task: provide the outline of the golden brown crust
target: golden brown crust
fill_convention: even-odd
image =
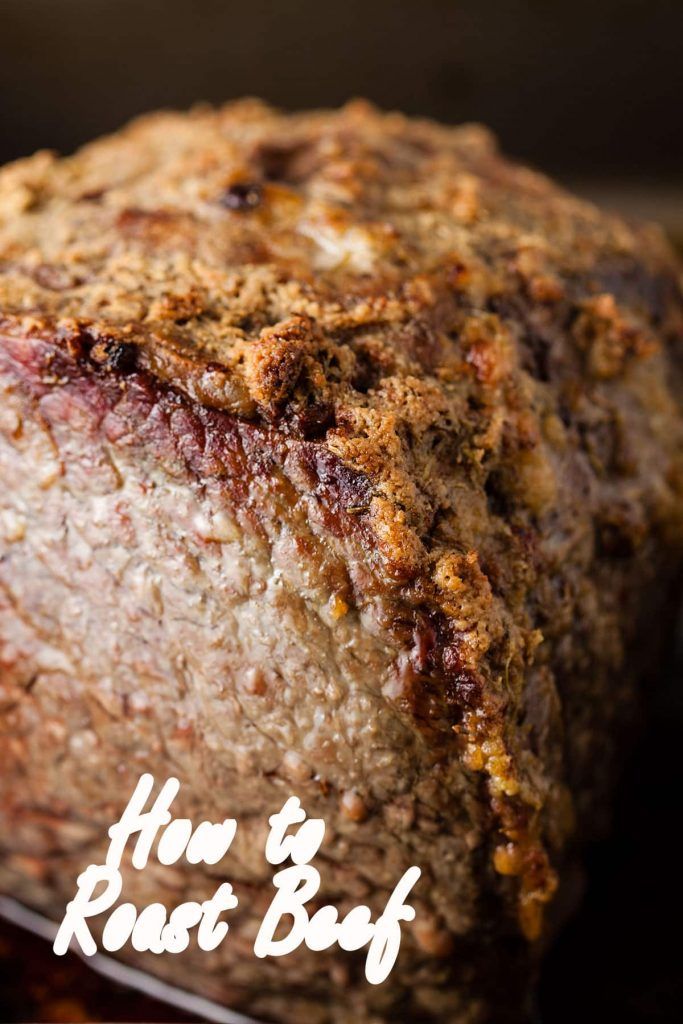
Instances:
[[[124,374],[134,367],[207,407],[271,425],[282,438],[309,442],[367,481],[367,499],[345,510],[362,533],[376,578],[410,606],[430,613],[440,654],[423,660],[397,697],[415,705],[430,687],[446,688],[458,710],[454,739],[471,769],[485,772],[501,830],[496,870],[521,876],[522,920],[528,935],[538,933],[538,908],[555,886],[545,850],[559,846],[566,827],[566,765],[548,769],[558,713],[547,709],[559,693],[568,706],[593,691],[602,701],[637,629],[634,600],[617,598],[629,574],[634,587],[648,584],[663,546],[681,544],[681,417],[676,395],[674,350],[681,340],[682,307],[678,269],[656,229],[629,226],[564,193],[544,177],[502,159],[489,133],[476,126],[446,128],[353,103],[339,111],[284,116],[252,100],[213,110],[151,115],[63,160],[43,152],[0,171],[0,308],[6,332],[48,333],[84,350],[100,371]],[[573,678],[581,664],[595,676],[594,691]]]

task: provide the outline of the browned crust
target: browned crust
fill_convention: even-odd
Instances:
[[[549,770],[529,716],[531,668],[571,698],[573,657],[559,653],[562,637],[589,644],[585,659],[601,701],[622,668],[636,621],[630,603],[616,626],[613,599],[628,566],[634,588],[650,580],[664,545],[681,544],[681,422],[673,353],[681,338],[682,303],[677,267],[655,229],[631,228],[566,195],[543,177],[504,161],[483,128],[449,129],[352,104],[338,112],[284,116],[251,101],[215,110],[153,115],[63,161],[42,153],[0,171],[0,303],[4,346],[26,347],[27,380],[57,387],[65,376],[97,374],[105,387],[151,389],[159,399],[186,402],[212,442],[236,429],[251,433],[257,459],[295,457],[328,512],[327,527],[362,544],[369,571],[365,586],[379,589],[392,609],[385,628],[411,653],[403,691],[394,696],[428,728],[431,714],[446,720],[465,764],[485,773],[501,831],[493,862],[501,873],[520,876],[522,927],[533,936],[555,883],[548,856],[566,831],[564,767]],[[577,633],[585,602],[593,602],[590,643]]]

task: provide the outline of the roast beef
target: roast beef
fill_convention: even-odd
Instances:
[[[197,820],[237,817],[239,831],[225,864],[124,869],[126,897],[141,905],[207,898],[227,876],[241,899],[225,943],[211,954],[193,947],[182,955],[120,954],[186,987],[266,1021],[323,1024],[363,1021],[522,1021],[533,969],[578,845],[601,827],[640,675],[653,671],[681,557],[683,461],[680,373],[683,308],[677,264],[657,229],[624,224],[502,156],[485,128],[445,128],[352,103],[339,111],[286,116],[247,100],[220,108],[149,116],[65,159],[41,152],[0,172],[0,888],[58,921],[85,865],[103,860],[108,834],[143,771],[182,782],[176,811]],[[263,847],[269,817],[292,794],[326,823],[320,901],[381,911],[403,870],[422,868],[397,965],[384,985],[367,984],[362,953],[299,951],[281,959],[255,959],[253,938],[274,891]]]

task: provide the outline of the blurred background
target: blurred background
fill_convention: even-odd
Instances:
[[[218,102],[246,94],[258,95],[284,108],[336,105],[361,94],[381,105],[450,122],[482,120],[495,130],[508,153],[539,166],[579,192],[631,215],[659,220],[683,248],[683,0],[373,0],[121,0],[0,0],[0,163],[49,147],[64,152],[150,108],[187,106],[199,100]],[[666,1024],[681,1020],[683,985],[676,931],[682,906],[677,812],[683,780],[680,755],[683,716],[681,655],[672,662],[649,707],[650,721],[627,766],[615,805],[615,830],[611,839],[590,850],[584,904],[548,956],[540,990],[540,1024],[617,1021],[621,1024]],[[79,961],[60,960],[9,925],[0,924],[0,1021],[188,1020],[88,975]]]
[[[627,210],[664,220],[683,242],[683,133],[681,129],[683,12],[681,0],[425,0],[205,0],[0,0],[0,162],[46,147],[66,152],[142,111],[158,107],[185,107],[200,99],[217,102],[246,94],[257,95],[285,108],[334,105],[361,94],[381,105],[452,122],[480,119],[496,130],[506,150],[555,174],[575,188]]]

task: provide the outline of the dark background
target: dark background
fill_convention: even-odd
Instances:
[[[408,0],[270,0],[0,0],[0,163],[48,146],[65,152],[147,109],[255,94],[286,108],[333,105],[360,94],[382,105],[449,121],[482,120],[495,129],[508,152],[538,165],[587,193],[628,212],[660,218],[680,244],[683,238],[683,0]],[[587,851],[587,891],[582,907],[549,955],[540,990],[539,1017],[543,1024],[617,1021],[621,1024],[666,1024],[683,1019],[683,991],[678,932],[681,915],[681,841],[678,837],[682,786],[683,710],[680,656],[649,700],[648,721],[628,763],[616,801],[613,837]],[[86,982],[79,962],[55,969],[53,956],[0,925],[0,1020],[171,1020],[173,1013],[94,981]]]
[[[683,161],[683,134],[681,130],[683,5],[677,0],[400,0],[91,0],[0,0],[0,159],[4,161],[46,146],[66,151],[144,110],[161,106],[186,106],[199,99],[220,101],[248,93],[287,107],[334,105],[361,93],[383,105],[451,121],[481,119],[497,130],[507,150],[556,172],[679,177]]]

